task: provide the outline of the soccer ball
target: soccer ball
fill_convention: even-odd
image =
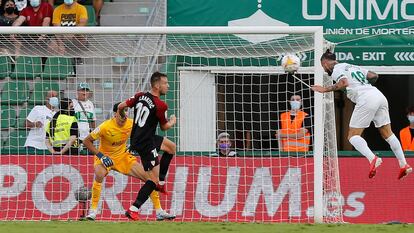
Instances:
[[[90,199],[92,195],[91,190],[90,190],[85,187],[80,187],[79,189],[75,191],[74,196],[75,194],[75,199],[78,201],[86,201]]]
[[[293,54],[286,54],[282,59],[282,68],[283,68],[285,72],[289,73],[293,73],[297,71],[299,69],[300,65],[300,58],[297,56]]]

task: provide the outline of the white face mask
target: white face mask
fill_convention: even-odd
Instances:
[[[299,101],[290,101],[291,108],[292,110],[296,110],[300,109],[301,105],[301,102]]]
[[[31,6],[35,8],[39,6],[40,4],[40,0],[30,0],[30,2]]]
[[[414,115],[408,115],[407,117],[410,123],[414,123]]]
[[[64,4],[68,5],[72,5],[74,2],[74,0],[64,0]]]
[[[49,99],[49,103],[52,107],[57,108],[59,105],[59,99],[56,97],[50,97]]]

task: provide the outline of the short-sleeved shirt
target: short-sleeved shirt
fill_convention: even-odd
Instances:
[[[54,12],[53,13],[53,20],[52,22],[54,25],[57,24],[61,26],[78,26],[80,22],[80,19],[88,19],[87,11],[85,7],[80,4],[76,3],[75,1],[69,10],[64,3],[55,8]]]
[[[106,120],[90,133],[90,136],[95,140],[100,140],[99,151],[106,155],[112,157],[110,158],[115,158],[119,156],[123,156],[125,151],[127,150],[127,141],[130,135],[133,123],[131,119],[127,119],[125,125],[121,127],[116,123],[116,118],[111,118],[113,119]]]
[[[90,127],[89,123],[93,121],[96,121],[96,116],[94,104],[89,100],[83,101],[79,101],[76,99],[72,99],[73,105],[74,105],[75,117],[76,117],[78,121],[79,131],[79,139],[83,141],[90,132]],[[79,103],[81,103],[85,110],[84,112],[83,110]]]
[[[359,96],[366,91],[377,90],[377,88],[373,86],[368,82],[367,77],[368,70],[362,68],[358,66],[353,65],[346,63],[340,63],[335,65],[331,76],[334,81],[337,82],[343,78],[347,78],[348,84],[348,88],[346,86],[347,96],[352,102],[356,103]]]
[[[46,150],[47,148],[46,144],[45,143],[45,137],[46,135],[45,126],[52,118],[55,112],[48,108],[44,105],[38,105],[33,108],[29,114],[26,119],[33,123],[39,121],[44,125],[40,128],[31,128],[28,135],[24,146],[27,147],[31,147],[36,148],[42,150]]]
[[[136,150],[150,150],[155,148],[145,148],[148,146],[155,146],[153,140],[155,135],[158,122],[162,125],[168,122],[167,117],[167,111],[168,107],[166,103],[159,98],[160,97],[155,96],[148,92],[144,93],[142,92],[137,93],[126,101],[127,106],[134,109],[134,122],[131,135],[131,149]]]
[[[26,18],[25,21],[27,26],[42,26],[43,20],[48,17],[52,19],[53,15],[53,8],[50,4],[42,1],[37,12],[35,12],[33,7],[29,6],[25,8],[20,12],[20,16],[24,16]]]

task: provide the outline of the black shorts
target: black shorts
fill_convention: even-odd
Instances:
[[[159,159],[158,152],[160,151],[162,143],[164,139],[164,137],[155,134],[151,141],[144,142],[140,144],[139,144],[138,148],[134,149],[132,147],[131,152],[131,153],[135,155],[139,155],[141,159],[141,163],[145,171],[149,171],[153,169],[155,166],[159,165]]]

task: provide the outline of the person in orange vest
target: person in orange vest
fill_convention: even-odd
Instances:
[[[287,152],[305,152],[309,151],[310,139],[310,134],[309,130],[304,127],[304,125],[309,125],[303,122],[308,121],[308,114],[300,109],[302,103],[300,95],[293,95],[290,99],[290,104],[291,110],[286,112],[281,113],[280,118],[281,125],[281,129],[277,130],[275,136],[279,142],[279,147],[282,151]]]
[[[400,140],[404,151],[414,151],[414,106],[411,106],[406,109],[408,119],[410,124],[406,127],[401,130],[400,133]]]

